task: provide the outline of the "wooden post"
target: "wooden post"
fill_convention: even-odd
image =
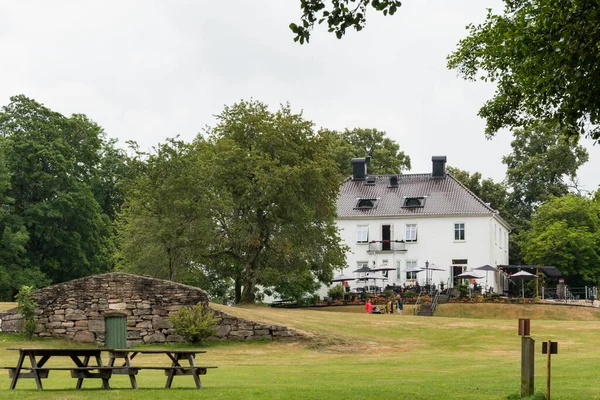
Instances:
[[[522,339],[522,349],[521,372],[521,397],[525,397],[532,396],[534,392],[534,347],[535,341],[531,337],[523,336]]]
[[[547,352],[547,375],[546,400],[550,400],[551,376],[551,352],[552,354],[551,347],[551,343],[552,343],[549,339],[548,343]]]

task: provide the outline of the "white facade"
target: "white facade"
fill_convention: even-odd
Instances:
[[[425,268],[426,262],[444,271],[429,271],[429,283],[435,284],[452,282],[454,275],[463,270],[476,268],[487,264],[492,266],[508,264],[508,230],[504,222],[495,216],[454,216],[430,216],[403,218],[364,219],[360,218],[337,219],[341,238],[350,249],[347,255],[347,268],[341,273],[350,276],[358,276],[353,272],[365,264],[371,268],[382,266],[392,266],[397,270],[388,272],[388,279],[385,284],[411,287],[417,282],[421,285],[427,284],[426,272],[406,274],[407,267]],[[492,286],[496,292],[498,286],[498,275],[492,272],[487,272],[487,287]],[[381,250],[384,233],[388,226],[390,231],[390,250]],[[393,250],[401,246],[396,241],[404,240],[406,252]],[[350,282],[350,286],[363,286],[359,283]],[[413,237],[416,225],[416,241],[410,241]],[[486,285],[484,278],[478,284]],[[363,243],[366,230],[368,236]],[[416,275],[416,279],[409,279]]]
[[[455,276],[465,271],[486,265],[495,266],[508,264],[509,256],[508,244],[510,227],[491,206],[483,201],[445,170],[446,156],[433,156],[431,173],[399,175],[367,175],[368,158],[353,159],[354,174],[342,184],[337,204],[338,217],[337,222],[342,240],[350,249],[347,255],[347,266],[340,274],[357,277],[364,275],[353,272],[362,267],[394,267],[386,273],[387,280],[367,281],[368,286],[384,287],[388,285],[407,286],[433,284],[437,286],[442,283],[454,287]],[[482,271],[483,279],[477,280],[478,284],[496,292],[503,292],[507,285],[504,277],[495,272]],[[365,282],[349,281],[350,287],[363,287]],[[427,266],[431,267],[429,271],[409,272]]]

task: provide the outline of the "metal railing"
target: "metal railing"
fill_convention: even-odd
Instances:
[[[372,241],[368,243],[368,252],[392,251],[398,251],[402,252],[406,251],[406,245],[404,241],[395,240],[381,240],[379,241]]]
[[[541,294],[541,299],[550,299],[561,302],[570,303],[576,303],[589,302],[593,305],[593,301],[598,299],[597,294],[597,287],[587,287],[565,287],[564,290],[559,290],[555,288],[550,288],[542,287]]]
[[[420,291],[417,298],[416,303],[415,301],[414,315],[418,315],[419,312],[421,307],[422,299],[421,301],[421,296],[423,292],[421,291]]]
[[[432,315],[434,314],[438,303],[438,299],[440,294],[440,290],[436,290],[434,297],[431,304],[431,311]]]

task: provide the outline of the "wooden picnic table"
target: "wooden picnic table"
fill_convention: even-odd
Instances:
[[[187,349],[183,350],[161,349],[134,350],[128,349],[109,349],[95,348],[91,349],[63,348],[9,348],[20,352],[19,359],[15,367],[3,367],[9,370],[9,375],[12,379],[10,389],[14,391],[19,378],[32,378],[36,380],[38,390],[43,390],[41,379],[47,378],[50,370],[67,370],[71,372],[71,376],[78,379],[76,388],[81,389],[84,378],[101,378],[103,389],[110,389],[109,381],[113,374],[128,374],[132,389],[138,389],[136,377],[139,370],[147,369],[156,370],[164,370],[167,380],[164,388],[170,388],[175,375],[192,375],[197,388],[201,390],[202,386],[199,375],[205,375],[208,368],[218,368],[214,366],[198,366],[195,361],[197,354],[207,352],[203,350],[193,350]],[[166,354],[171,361],[169,366],[134,365],[132,361],[139,354]],[[70,367],[49,367],[45,365],[51,357],[68,357],[76,364]],[[107,367],[103,364],[101,354],[104,350],[109,353],[109,361]],[[115,365],[117,359],[123,359],[122,365]],[[89,363],[92,356],[96,361],[95,366]],[[188,365],[182,365],[181,360],[187,360]],[[30,366],[24,365],[26,359],[29,360]]]
[[[152,349],[140,350],[118,349],[112,349],[110,352],[109,366],[114,366],[115,360],[121,358],[125,360],[123,366],[124,367],[128,366],[141,369],[163,369],[167,377],[165,388],[171,387],[174,376],[179,375],[192,375],[194,379],[197,388],[201,390],[202,386],[199,375],[206,374],[208,368],[218,368],[214,366],[197,366],[195,360],[197,354],[206,353],[204,350],[194,350]],[[152,366],[133,366],[132,361],[137,354],[164,354],[168,356],[171,361],[170,367]],[[134,375],[130,374],[131,383],[133,388],[137,388]],[[181,360],[187,360],[188,365],[181,365]]]
[[[50,369],[67,369],[81,371],[89,371],[98,368],[103,367],[101,356],[102,349],[94,348],[71,348],[67,349],[63,348],[9,348],[6,350],[12,350],[19,351],[19,358],[15,368],[7,367],[10,371],[12,378],[10,389],[14,391],[19,378],[31,378],[35,379],[38,391],[43,390],[41,379],[47,378]],[[70,368],[49,368],[44,365],[53,357],[67,357],[72,360],[75,366]],[[97,375],[87,375],[87,377],[94,378],[101,378],[105,389],[109,389],[109,375],[100,373]],[[79,375],[76,388],[80,389],[84,379],[84,375]],[[89,363],[91,357],[95,358],[96,364],[91,367]],[[24,366],[25,359],[29,360],[29,366]]]

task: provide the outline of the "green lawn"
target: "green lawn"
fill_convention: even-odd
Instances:
[[[552,399],[600,399],[600,387],[597,383],[600,358],[598,339],[600,328],[599,310],[577,307],[526,305],[490,305],[487,309],[494,319],[484,319],[487,304],[464,310],[472,305],[452,305],[440,307],[440,315],[470,314],[471,318],[412,316],[407,306],[403,315],[365,315],[360,308],[337,308],[332,310],[274,309],[265,307],[235,308],[222,307],[225,311],[242,317],[290,326],[303,333],[308,339],[298,342],[213,342],[204,346],[208,352],[199,356],[200,362],[220,366],[203,377],[204,389],[196,391],[190,376],[176,377],[172,390],[162,389],[165,379],[163,372],[144,370],[138,374],[139,391],[130,390],[127,376],[116,376],[110,381],[113,388],[110,394],[100,389],[98,380],[86,382],[82,391],[74,391],[75,381],[66,373],[52,371],[44,383],[46,390],[39,394],[32,379],[21,380],[14,392],[7,390],[10,384],[6,370],[0,371],[0,397],[10,399],[98,399],[107,397],[129,399],[193,398],[224,399],[503,399],[518,394],[520,385],[520,339],[517,335],[517,317],[522,316],[532,318],[531,333],[536,342],[536,391],[545,393],[546,371],[546,356],[541,354],[541,341],[551,340],[559,342],[559,353],[552,358]],[[3,366],[16,364],[17,353],[3,350],[8,347],[29,346],[74,346],[74,344],[55,340],[30,342],[14,336],[0,335],[0,356]],[[135,361],[151,364],[164,364],[163,356],[141,355]],[[552,321],[553,309],[558,318]]]

